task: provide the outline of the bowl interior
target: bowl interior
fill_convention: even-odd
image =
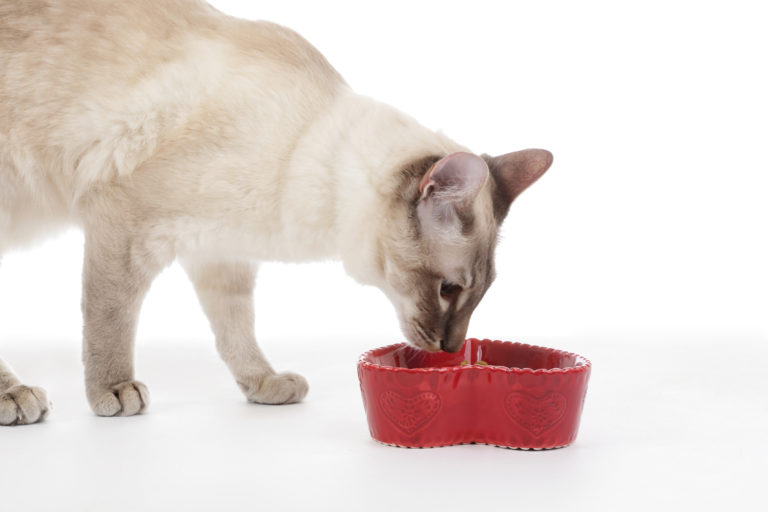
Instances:
[[[515,343],[507,343],[495,341],[470,339],[466,341],[463,347],[457,353],[435,352],[428,352],[409,345],[386,347],[374,351],[365,358],[368,362],[385,367],[417,369],[459,366],[465,361],[469,364],[476,364],[479,360],[491,366],[500,366],[512,368],[547,369],[576,367],[585,365],[586,361],[579,356],[547,348]]]

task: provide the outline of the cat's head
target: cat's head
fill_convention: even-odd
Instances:
[[[456,352],[463,344],[471,314],[495,278],[494,257],[498,229],[507,214],[512,201],[547,170],[552,162],[552,154],[544,150],[530,149],[493,157],[461,152],[443,156],[425,157],[406,166],[398,177],[397,191],[392,197],[381,228],[377,253],[379,278],[377,283],[394,305],[404,333],[409,342],[425,350]]]

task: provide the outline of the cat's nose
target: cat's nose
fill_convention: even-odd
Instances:
[[[444,334],[440,340],[440,346],[443,351],[451,353],[457,352],[463,347],[468,326],[469,319],[469,315],[467,315],[462,318],[452,318],[447,324]]]
[[[443,338],[440,341],[440,346],[443,351],[450,353],[454,353],[459,351],[463,344],[463,338],[460,343],[456,343],[451,340],[447,340]]]

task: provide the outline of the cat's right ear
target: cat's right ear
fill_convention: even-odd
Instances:
[[[499,225],[506,216],[512,201],[539,178],[551,165],[553,161],[553,155],[549,151],[541,149],[527,149],[521,151],[513,152],[494,157],[487,155],[482,155],[488,165],[494,185],[493,192],[494,214]]]

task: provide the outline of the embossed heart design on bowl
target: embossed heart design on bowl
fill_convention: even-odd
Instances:
[[[406,433],[411,434],[424,427],[437,413],[440,407],[440,397],[433,392],[422,392],[410,397],[406,397],[394,391],[388,390],[381,394],[380,401],[383,412],[392,423]]]
[[[469,339],[458,353],[426,352],[404,343],[376,349],[362,355],[358,363],[358,373],[370,432],[373,438],[385,444],[408,447],[431,447],[470,443],[480,443],[523,449],[543,449],[567,446],[575,440],[592,363],[578,355],[549,348],[502,341]]]
[[[550,392],[538,397],[524,392],[514,392],[506,397],[505,406],[506,411],[513,420],[532,433],[537,436],[555,426],[562,418],[565,412],[567,404],[565,397],[558,393]]]

